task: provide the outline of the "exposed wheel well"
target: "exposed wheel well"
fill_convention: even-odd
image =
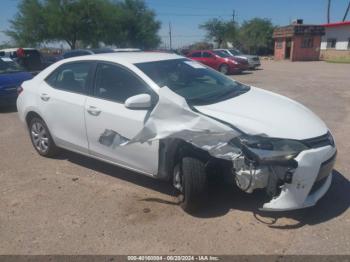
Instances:
[[[158,176],[161,179],[168,180],[172,180],[173,170],[175,166],[181,158],[187,156],[194,157],[200,159],[206,163],[211,157],[208,152],[195,147],[189,143],[180,139],[164,139],[160,141],[159,153]]]
[[[28,112],[25,119],[27,124],[28,127],[29,125],[31,120],[36,117],[42,119],[42,117],[37,113],[33,111],[29,111],[31,112]]]

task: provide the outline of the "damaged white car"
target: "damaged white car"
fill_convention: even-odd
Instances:
[[[265,189],[271,200],[260,208],[273,211],[298,209],[314,205],[326,192],[330,186],[336,154],[336,148],[332,135],[322,120],[302,105],[285,97],[264,90],[239,83],[201,64],[174,54],[138,52],[132,53],[104,54],[67,59],[54,64],[20,87],[17,105],[20,118],[28,127],[31,140],[38,153],[51,158],[61,147],[157,178],[171,181],[182,197],[182,207],[190,212],[206,204],[208,181],[207,172],[209,168],[229,174],[241,190],[250,193],[257,189]]]

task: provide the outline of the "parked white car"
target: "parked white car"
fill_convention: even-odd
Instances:
[[[309,110],[300,104],[285,97],[254,87],[244,85],[199,63],[174,54],[134,52],[128,53],[102,54],[71,58],[54,63],[31,80],[23,83],[17,103],[20,118],[28,127],[31,140],[36,151],[42,156],[53,157],[61,147],[160,179],[170,180],[180,193],[183,208],[191,212],[206,203],[209,170],[215,170],[219,173],[229,173],[241,190],[250,193],[259,188],[265,188],[270,200],[262,206],[263,210],[289,210],[312,206],[324,195],[330,186],[336,153],[336,148],[331,133],[323,122]]]

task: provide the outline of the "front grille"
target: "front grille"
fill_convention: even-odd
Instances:
[[[336,152],[331,158],[326,161],[322,163],[317,177],[313,186],[311,189],[309,194],[311,194],[315,192],[323,186],[331,172],[332,172],[335,163],[336,157]]]
[[[301,142],[310,148],[317,148],[330,145],[334,147],[334,142],[332,137],[330,133],[328,132],[327,134],[314,138],[303,140]]]

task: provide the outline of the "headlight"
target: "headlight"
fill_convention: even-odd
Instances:
[[[258,136],[242,136],[235,138],[231,141],[234,145],[239,146],[244,154],[251,158],[260,162],[277,161],[286,161],[294,159],[301,151],[308,149],[308,147],[302,143],[296,140],[283,139],[262,137]]]
[[[238,62],[232,59],[229,59],[227,60],[236,65],[238,64]]]

